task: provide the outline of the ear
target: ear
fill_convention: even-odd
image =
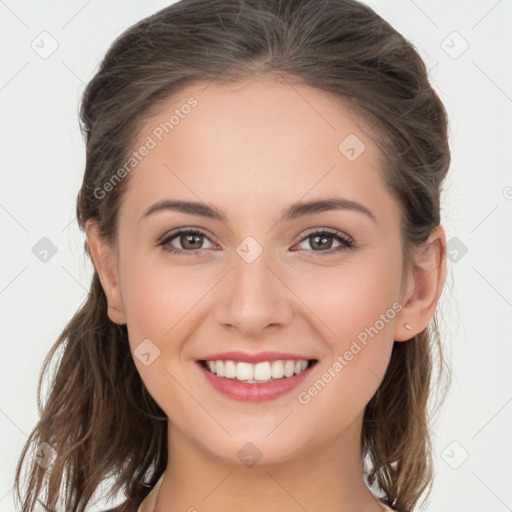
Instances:
[[[404,294],[401,301],[403,307],[399,314],[395,326],[394,340],[399,342],[409,340],[415,335],[425,330],[435,311],[443,287],[446,270],[446,238],[444,230],[440,225],[432,230],[425,247],[420,248],[415,254],[412,272],[408,276]],[[413,330],[406,329],[403,323],[408,323]]]
[[[116,253],[112,247],[101,237],[96,220],[88,220],[85,227],[87,248],[99,277],[108,302],[108,308],[107,313],[112,322],[122,325],[126,323],[126,319],[124,310],[119,282]]]

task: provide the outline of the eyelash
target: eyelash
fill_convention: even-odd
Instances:
[[[355,242],[349,237],[335,230],[328,228],[321,228],[321,229],[310,232],[299,241],[299,244],[306,240],[314,235],[327,235],[332,237],[338,242],[342,243],[342,246],[325,251],[320,250],[316,251],[311,250],[311,252],[315,252],[323,256],[354,249],[356,248]],[[171,241],[181,235],[192,234],[197,234],[202,235],[208,238],[205,233],[198,229],[181,229],[171,234],[158,243],[158,246],[162,246],[164,251],[175,254],[181,254],[189,256],[193,256],[205,249],[187,250],[178,249],[170,245]]]

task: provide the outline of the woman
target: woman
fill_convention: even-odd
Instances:
[[[323,510],[376,512],[386,510],[411,511],[433,483],[428,408],[434,360],[444,369],[435,310],[444,284],[446,241],[440,222],[440,193],[450,162],[445,109],[429,82],[425,65],[411,44],[370,8],[353,0],[181,0],[132,26],[115,41],[84,93],[80,117],[87,142],[87,165],[77,204],[77,217],[95,270],[89,295],[46,357],[41,376],[58,348],[62,355],[39,421],[22,452],[15,477],[23,512],[44,501],[46,510],[84,511],[103,480],[114,478],[109,499],[122,490],[127,498],[115,511],[235,510],[254,511]],[[22,462],[31,464],[25,492],[19,491]],[[25,460],[30,446],[37,450],[34,460]]]

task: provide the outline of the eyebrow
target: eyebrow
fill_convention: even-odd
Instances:
[[[350,210],[359,212],[365,214],[376,223],[376,217],[370,210],[363,205],[357,202],[343,198],[335,197],[331,197],[318,200],[294,203],[281,212],[281,220],[288,221],[296,219],[305,216],[333,210]],[[211,205],[199,202],[166,199],[158,202],[146,209],[139,220],[141,220],[159,211],[166,210],[172,210],[225,222],[227,217],[223,211]]]

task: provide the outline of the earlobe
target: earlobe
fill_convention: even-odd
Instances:
[[[435,311],[443,287],[446,269],[446,239],[444,230],[441,226],[437,226],[432,231],[425,245],[417,251],[414,257],[413,271],[408,278],[408,285],[403,297],[403,307],[397,319],[394,336],[395,341],[406,341],[426,329]],[[412,329],[407,328],[404,324],[408,324]]]
[[[107,299],[108,306],[107,313],[111,321],[121,325],[126,323],[125,314],[122,299],[118,276],[117,264],[114,249],[100,236],[98,225],[96,221],[91,219],[86,222],[85,233],[86,231],[86,247],[100,280]]]

